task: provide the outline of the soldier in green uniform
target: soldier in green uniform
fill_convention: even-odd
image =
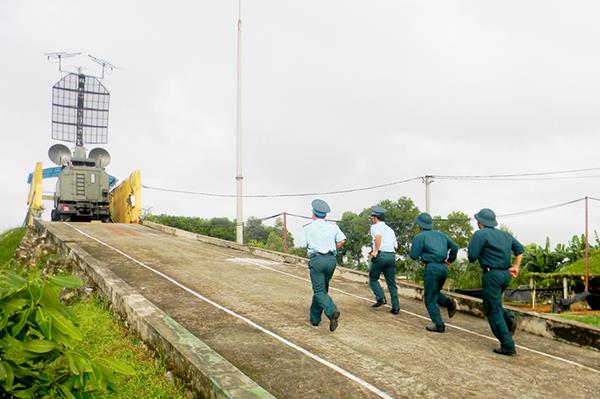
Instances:
[[[300,242],[300,247],[307,247],[307,252],[309,256],[309,269],[313,292],[313,296],[309,314],[312,326],[319,326],[323,311],[330,321],[329,329],[332,333],[337,327],[340,314],[336,305],[328,294],[329,284],[336,267],[336,253],[344,244],[346,237],[337,225],[332,222],[325,221],[326,214],[331,211],[329,205],[323,200],[317,199],[312,202],[313,221],[303,227],[303,232]]]
[[[446,307],[448,311],[448,318],[453,317],[456,312],[457,305],[455,300],[448,297],[440,292],[446,280],[448,273],[447,267],[456,260],[458,249],[458,245],[445,234],[434,230],[431,216],[427,213],[422,213],[415,218],[415,223],[423,230],[414,237],[409,254],[412,259],[416,260],[420,258],[425,263],[424,278],[424,299],[425,305],[433,324],[425,327],[429,331],[442,333],[445,332],[445,323],[441,317],[438,305]]]
[[[497,224],[495,213],[491,209],[484,208],[475,215],[479,229],[473,236],[468,247],[468,258],[471,263],[478,260],[483,271],[482,281],[483,299],[483,304],[491,330],[502,346],[494,349],[495,353],[511,356],[517,354],[512,336],[516,329],[516,320],[513,314],[502,306],[502,297],[511,280],[518,275],[524,249],[522,245],[513,237],[509,234],[496,228]],[[511,265],[511,254],[515,254],[515,258]]]

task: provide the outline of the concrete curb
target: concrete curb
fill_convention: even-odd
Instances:
[[[46,232],[50,241],[56,245],[60,253],[70,257],[81,271],[110,301],[113,310],[120,314],[148,345],[163,354],[177,375],[189,383],[195,395],[201,398],[258,398],[265,399],[274,397],[168,315],[127,284],[100,261],[90,255],[77,244],[72,242],[63,242],[56,235],[50,223],[35,220],[35,228],[42,233]]]
[[[561,340],[591,348],[600,349],[600,328],[575,321],[564,319],[554,316],[528,311],[512,306],[504,306],[517,315],[519,321],[518,330],[549,338]],[[250,247],[225,240],[193,233],[148,221],[144,221],[144,225],[153,229],[175,236],[194,240],[213,245],[237,250],[275,261],[306,267],[308,262],[306,258],[281,253],[260,248]],[[457,301],[459,311],[479,317],[485,318],[482,300],[452,292],[445,291],[445,294]],[[424,292],[424,287],[397,279],[398,291],[400,296],[414,299],[423,300]],[[363,272],[339,266],[336,269],[336,274],[343,278],[364,283],[368,282],[368,274]]]

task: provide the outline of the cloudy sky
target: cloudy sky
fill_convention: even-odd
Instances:
[[[520,173],[600,167],[600,52],[596,51],[600,34],[600,4],[595,1],[518,1],[276,0],[243,0],[243,169],[245,194],[264,194],[316,192],[376,185],[422,175],[466,175]],[[1,176],[0,229],[20,225],[26,213],[27,177],[37,160],[53,166],[47,157],[51,131],[51,86],[61,78],[56,65],[46,60],[43,53],[58,51],[82,51],[110,61],[119,68],[103,81],[112,94],[108,149],[113,159],[108,172],[122,180],[134,169],[141,169],[145,185],[217,193],[235,193],[236,0],[154,1],[51,1],[5,0],[0,3],[0,98]],[[599,178],[493,182],[437,180],[431,186],[433,214],[445,215],[457,209],[471,214],[486,206],[502,214],[548,206],[589,195],[600,197]],[[554,210],[502,220],[523,242],[564,241],[583,230],[584,213],[582,203]],[[145,190],[142,203],[153,212],[206,217],[235,215],[235,201]],[[333,219],[348,209],[357,212],[383,199],[409,196],[424,209],[424,184],[418,181],[382,189],[322,197],[331,204]],[[261,217],[284,211],[309,215],[310,198],[245,199],[243,215]],[[590,202],[591,229],[600,229],[600,202]],[[82,59],[69,59],[66,66],[84,65],[84,73],[97,73]],[[296,234],[304,221],[290,220],[291,231]],[[44,190],[52,192],[54,181],[47,181]]]

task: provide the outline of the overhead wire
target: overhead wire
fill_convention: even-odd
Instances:
[[[560,174],[577,173],[600,170],[600,166],[595,168],[587,168],[553,171],[509,174],[477,175],[428,175],[430,177],[442,180],[462,180],[519,181],[580,179],[591,178],[599,178],[600,175],[566,176],[542,177],[546,176]],[[382,184],[356,188],[320,192],[298,193],[260,194],[243,195],[244,198],[263,198],[298,197],[338,194],[370,190],[406,183],[419,180],[425,180],[426,176],[419,176]],[[499,218],[507,218],[531,214],[570,205],[584,200],[586,198],[579,198],[577,199],[554,205],[522,211],[503,214],[498,215]],[[169,192],[205,196],[227,198],[234,198],[238,195],[232,194],[223,194],[165,188],[142,185],[146,189]],[[474,219],[472,218],[454,218],[452,219],[438,219],[439,221],[452,222],[460,222]],[[301,215],[285,212],[288,216],[311,220],[310,216]],[[284,212],[278,214],[256,219],[260,221],[264,221],[281,216]],[[218,227],[214,224],[209,224],[201,227]],[[599,201],[599,198],[591,197],[587,197],[592,200]],[[340,220],[327,219],[334,222],[340,222]]]
[[[591,171],[596,171],[600,170],[600,167],[596,167],[592,168],[587,168],[555,171],[535,172],[508,174],[475,175],[432,175],[431,177],[442,179],[466,179],[505,178],[517,177],[538,176],[542,176],[558,174],[577,173]]]
[[[522,211],[504,214],[498,215],[499,218],[507,218],[535,213],[558,208],[569,205],[582,201],[586,198],[577,199],[549,206]]]
[[[600,178],[600,175],[585,175],[583,176],[571,176],[549,177],[525,177],[521,178],[517,177],[513,177],[483,178],[468,178],[445,176],[431,176],[440,180],[468,181],[538,181],[561,180],[588,179],[589,178]]]
[[[600,167],[552,171],[523,173],[505,174],[477,175],[435,175],[419,176],[381,184],[368,186],[329,191],[298,193],[253,194],[242,195],[241,198],[267,198],[300,197],[342,194],[356,192],[365,191],[397,185],[419,180],[423,180],[427,177],[443,180],[495,181],[530,181],[563,180],[600,178],[599,174],[593,175],[559,176],[547,177],[553,175],[587,172],[600,170]],[[146,185],[142,185],[142,187],[150,190],[222,198],[236,198],[237,194],[226,194],[158,187]]]
[[[340,194],[363,191],[392,186],[418,180],[422,180],[420,176],[377,185],[362,187],[330,191],[303,193],[291,193],[269,194],[260,194],[242,195],[241,198],[270,198],[293,197],[301,197],[310,196],[329,195]],[[227,198],[237,198],[237,194],[222,194],[173,189],[156,187],[144,185],[141,186],[144,188],[159,191],[189,194],[204,196]]]

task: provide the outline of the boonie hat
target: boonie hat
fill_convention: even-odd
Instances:
[[[320,199],[314,199],[311,204],[314,215],[321,218],[325,217],[327,213],[331,210],[328,204],[324,201]]]
[[[493,210],[486,208],[482,208],[478,213],[474,215],[475,219],[483,225],[487,227],[494,227],[498,225],[495,214]]]
[[[433,228],[432,219],[431,215],[425,212],[423,212],[417,216],[415,220],[415,224],[416,224],[422,228],[427,230],[431,230]]]

